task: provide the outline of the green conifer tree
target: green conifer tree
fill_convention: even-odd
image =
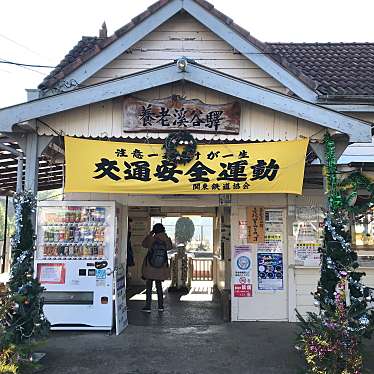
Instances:
[[[43,298],[42,296],[43,288],[34,276],[34,265],[35,239],[31,217],[36,208],[36,202],[32,192],[22,192],[16,194],[14,198],[16,226],[15,234],[12,239],[12,262],[7,294],[2,299],[0,306],[0,323],[2,334],[0,343],[1,359],[6,360],[3,355],[10,354],[10,359],[14,361],[16,355],[21,361],[28,358],[24,356],[30,355],[33,344],[39,339],[46,336],[49,330],[49,323],[43,313]]]
[[[321,271],[317,289],[314,293],[315,306],[319,308],[319,313],[309,313],[306,320],[297,312],[301,325],[302,331],[298,338],[297,349],[302,351],[307,364],[309,373],[328,374],[362,374],[363,363],[362,337],[370,337],[374,326],[374,315],[368,305],[372,298],[371,289],[362,285],[361,278],[366,274],[358,271],[357,253],[353,250],[351,245],[350,228],[352,213],[365,210],[372,205],[366,202],[364,206],[352,206],[352,197],[357,194],[364,181],[368,183],[367,188],[374,191],[374,185],[362,175],[354,174],[342,181],[338,180],[335,153],[335,143],[328,133],[325,137],[325,144],[327,165],[325,171],[327,180],[329,209],[326,214],[324,233],[324,242],[321,251]]]

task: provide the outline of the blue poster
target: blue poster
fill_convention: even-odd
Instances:
[[[283,277],[283,255],[280,253],[258,253],[257,256],[258,286],[258,290],[283,290],[284,286]]]

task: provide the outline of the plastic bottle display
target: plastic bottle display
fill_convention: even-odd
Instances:
[[[42,216],[43,221],[40,226],[43,228],[42,238],[42,242],[40,246],[40,253],[46,258],[60,257],[72,259],[104,258],[104,253],[106,234],[105,207],[96,207],[90,208],[74,206],[70,206],[65,208],[45,208],[46,212]]]

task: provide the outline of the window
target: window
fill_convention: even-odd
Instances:
[[[319,249],[323,241],[323,234],[324,224],[322,211],[319,207],[306,206],[302,207],[296,207],[296,219],[293,225],[294,244],[295,256],[295,264],[301,266],[320,266],[320,256]]]
[[[173,243],[175,243],[175,237],[176,223],[180,217],[187,217],[191,219],[194,228],[192,237],[187,243],[186,248],[187,252],[196,254],[212,253],[213,249],[213,217],[207,217],[195,215],[190,215],[186,216],[182,216],[172,217],[152,217],[151,222],[152,226],[157,223],[162,223],[166,230],[167,235],[172,239]]]
[[[374,208],[368,214],[359,216],[355,218],[354,226],[352,224],[352,243],[358,254],[361,265],[372,261],[374,266]]]

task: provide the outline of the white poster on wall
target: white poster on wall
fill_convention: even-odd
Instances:
[[[322,244],[323,236],[323,218],[319,209],[315,207],[297,207],[296,212],[296,220],[293,224],[294,245],[295,253],[295,262],[297,265],[310,266],[319,266],[321,254],[320,254],[319,249]]]
[[[126,296],[126,278],[124,270],[122,266],[121,269],[115,271],[115,306],[116,328],[116,336],[122,333],[128,325],[127,309]]]
[[[279,253],[283,252],[283,210],[271,210],[265,209],[265,239],[264,243],[259,243],[257,250],[258,252]]]
[[[254,244],[244,244],[235,246],[234,251],[235,255],[234,272],[233,280],[234,284],[234,297],[252,297],[252,261],[251,256],[255,246]]]

